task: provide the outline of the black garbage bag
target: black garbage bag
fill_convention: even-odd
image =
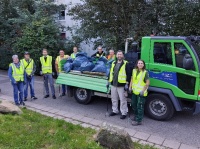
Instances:
[[[83,62],[89,62],[88,58],[86,53],[82,52],[81,52],[77,54],[76,57],[73,62],[72,66],[75,67],[80,67]]]
[[[107,69],[106,64],[102,61],[98,61],[95,66],[92,70],[92,72],[99,72],[106,73]]]
[[[91,62],[83,62],[80,67],[80,71],[90,71],[96,66]]]

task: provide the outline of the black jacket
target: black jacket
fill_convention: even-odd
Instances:
[[[99,53],[98,51],[91,56],[92,57],[98,57],[97,54],[99,54],[99,57],[104,56],[106,56],[105,52],[103,50],[102,53]]]
[[[124,69],[126,69],[126,73],[127,77],[126,78],[126,82],[129,82],[130,83],[131,76],[131,72],[128,65],[128,61],[126,64],[126,68]],[[120,83],[118,82],[117,86],[120,87],[121,86],[125,86],[126,83]],[[119,69],[119,71],[124,63],[124,61],[122,61],[122,62]],[[118,63],[116,62],[118,61],[114,61],[114,64]],[[113,81],[112,80],[111,85],[113,85]],[[109,80],[110,77],[110,73],[108,78]],[[115,70],[115,66],[116,66],[115,64],[114,68]],[[113,72],[114,74],[114,71]]]

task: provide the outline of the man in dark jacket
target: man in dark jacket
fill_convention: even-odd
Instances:
[[[103,50],[101,46],[100,45],[97,49],[99,50],[90,57],[94,57],[99,58],[104,56],[105,57],[106,56],[104,51]]]
[[[118,51],[117,54],[117,60],[113,62],[110,70],[109,81],[108,85],[111,84],[111,89],[112,107],[112,111],[110,114],[110,116],[114,116],[118,114],[119,113],[118,106],[118,101],[120,98],[120,110],[122,115],[121,115],[120,119],[125,119],[128,111],[127,102],[127,100],[124,94],[125,92],[124,88],[125,89],[127,90],[129,82],[130,82],[130,72],[129,68],[127,64],[128,62],[124,60],[124,56],[122,51]]]

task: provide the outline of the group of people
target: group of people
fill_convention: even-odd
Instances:
[[[125,95],[125,91],[126,93],[127,91],[132,94],[132,100],[131,105],[134,112],[134,117],[132,123],[133,126],[141,125],[142,123],[144,112],[144,106],[147,94],[147,90],[149,85],[150,84],[148,71],[146,71],[145,61],[141,60],[136,60],[135,68],[133,69],[132,70],[133,66],[128,65],[128,61],[124,60],[124,56],[122,51],[117,51],[116,61],[113,62],[110,71],[109,79],[107,85],[108,88],[111,84],[111,92],[112,108],[112,112],[108,115],[110,116],[114,116],[118,114],[119,113],[118,106],[118,101],[120,98],[120,110],[121,114],[120,119],[125,119],[127,115],[128,112],[127,99]]]
[[[108,115],[113,116],[119,114],[118,105],[118,101],[120,98],[120,110],[121,114],[120,118],[125,119],[127,115],[128,111],[127,100],[124,92],[128,92],[132,94],[132,103],[131,103],[135,116],[132,125],[141,125],[144,113],[144,107],[145,101],[147,94],[147,90],[150,83],[148,71],[146,71],[145,62],[142,60],[137,60],[135,56],[135,61],[137,61],[134,70],[131,62],[130,64],[124,59],[124,55],[122,51],[118,51],[116,56],[114,50],[111,49],[107,58],[108,60],[113,59],[114,61],[111,66],[110,73],[108,79],[107,87],[111,86],[112,112]],[[16,105],[20,105],[25,106],[24,101],[27,101],[28,95],[28,86],[30,86],[30,92],[32,101],[37,99],[34,90],[34,74],[36,70],[36,66],[34,60],[30,56],[30,52],[24,52],[24,59],[20,60],[17,55],[12,55],[13,62],[9,66],[8,75],[10,79],[11,83],[13,87],[14,99]],[[52,98],[56,100],[54,83],[52,75],[53,75],[53,64],[52,56],[49,56],[47,49],[43,49],[42,52],[43,56],[40,59],[40,66],[41,68],[40,75],[43,75],[45,92],[44,98],[48,98],[50,95],[48,83],[49,82],[51,88]],[[65,54],[64,50],[60,50],[55,62],[55,68],[58,75],[61,71],[61,67],[60,60],[69,58],[75,59],[78,52],[77,47],[73,47],[73,52],[70,56]],[[94,57],[99,58],[106,55],[102,48],[103,47],[98,47],[98,51],[91,56]],[[65,96],[66,90],[66,86],[62,84],[62,92],[61,96]]]
[[[19,61],[18,55],[13,55],[12,57],[13,61],[9,66],[8,75],[10,80],[13,87],[14,101],[16,105],[21,106],[25,106],[24,100],[25,101],[27,101],[28,97],[28,87],[30,87],[30,90],[31,100],[35,100],[38,98],[35,96],[34,85],[34,74],[36,70],[36,66],[34,60],[30,57],[30,53],[29,52],[25,52],[24,54],[24,58],[20,60]],[[53,75],[54,75],[53,70],[53,61],[52,56],[48,56],[48,50],[43,48],[42,52],[43,56],[41,57],[40,58],[40,65],[41,69],[40,74],[43,75],[44,81],[44,88],[45,93],[44,98],[48,98],[50,95],[48,83],[49,82],[53,99],[56,99],[55,92],[54,82],[52,74]],[[64,50],[60,50],[59,53],[60,54],[56,59],[55,64],[55,68],[58,75],[61,71],[61,67],[60,62],[63,58],[67,58],[71,57],[73,60],[78,52],[77,46],[73,48],[73,52],[70,56],[66,55],[65,56]],[[65,96],[66,89],[64,85],[62,85],[62,96]]]

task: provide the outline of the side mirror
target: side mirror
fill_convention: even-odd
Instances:
[[[191,55],[187,54],[186,53],[183,59],[183,68],[187,70],[192,70],[194,67],[194,63],[192,58]]]

